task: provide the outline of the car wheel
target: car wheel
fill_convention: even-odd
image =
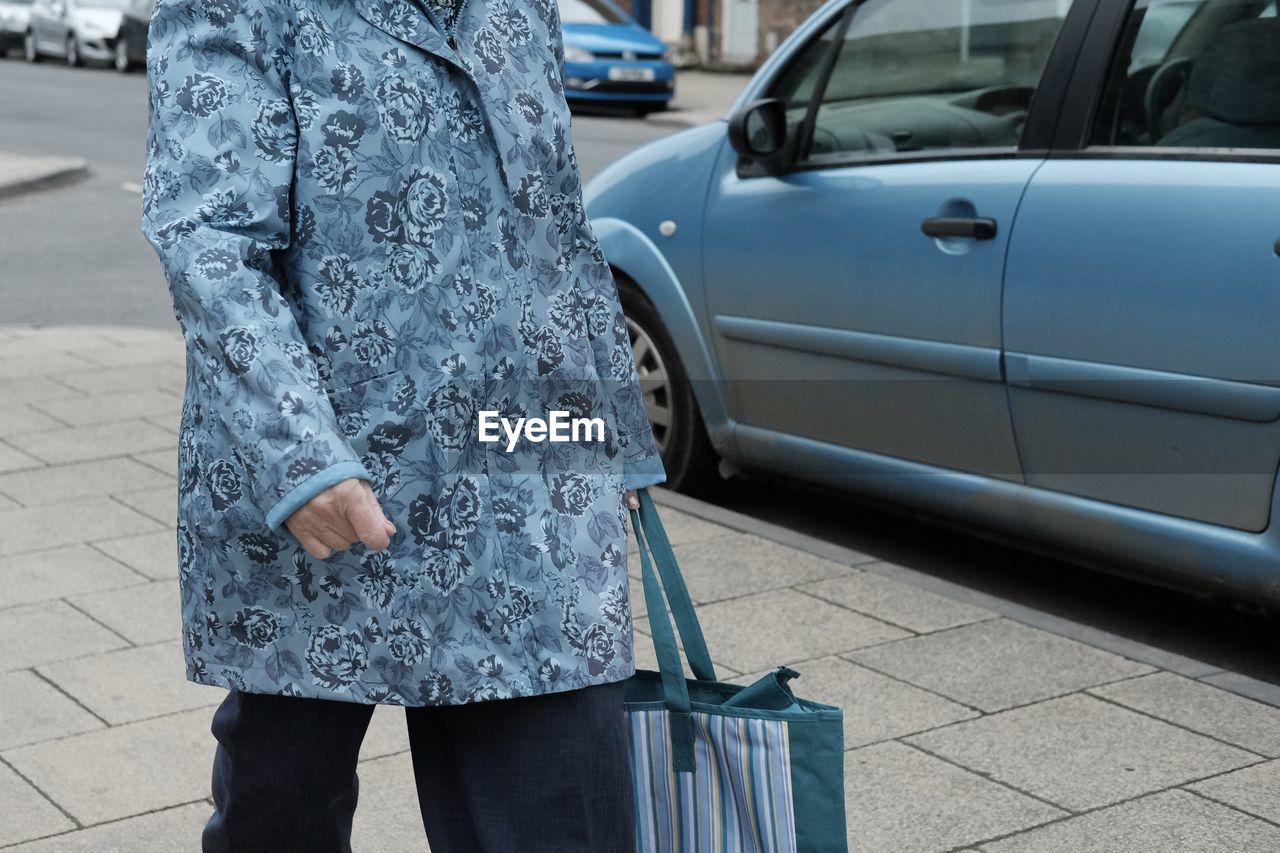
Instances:
[[[82,59],[79,53],[78,47],[78,43],[74,35],[68,35],[65,44],[65,54],[66,64],[71,67],[80,67],[82,64]]]
[[[634,282],[620,274],[616,274],[619,296],[624,312],[646,408],[667,476],[665,486],[688,493],[707,494],[724,481],[717,474],[718,457],[708,438],[692,387],[672,340],[653,305]]]
[[[38,50],[35,37],[33,32],[29,31],[24,34],[23,45],[23,51],[25,60],[30,63],[35,63],[40,62],[42,58]]]
[[[122,36],[117,39],[114,50],[114,55],[113,64],[116,70],[122,73],[130,73],[134,68],[134,64],[130,57],[130,46],[127,38]]]

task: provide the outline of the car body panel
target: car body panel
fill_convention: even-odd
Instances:
[[[24,36],[29,26],[29,16],[31,3],[0,2],[0,54],[6,51],[21,48]]]
[[[724,143],[708,199],[705,232],[705,286],[716,351],[728,382],[731,411],[739,423],[927,463],[1017,480],[1021,474],[1000,364],[1002,275],[1010,222],[1038,160],[1015,157],[968,162],[961,177],[951,163],[937,161],[797,170],[781,176],[738,176],[735,152]],[[998,232],[993,240],[935,239],[921,234],[921,222],[931,217],[976,216],[995,218]]]
[[[1048,162],[1031,183],[1018,216],[1006,275],[1005,322],[1011,405],[1029,482],[1035,485],[1256,532],[1267,527],[1280,453],[1280,269],[1274,249],[1280,230],[1280,166],[1261,163],[1161,161],[1133,159],[1061,159]]]

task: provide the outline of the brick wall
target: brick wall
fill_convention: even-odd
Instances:
[[[757,13],[759,34],[758,47],[758,60],[763,61],[777,45],[823,4],[823,0],[760,0]]]

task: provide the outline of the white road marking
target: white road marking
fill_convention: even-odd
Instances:
[[[143,191],[142,185],[134,182],[124,182],[120,187],[127,192],[141,195]]]

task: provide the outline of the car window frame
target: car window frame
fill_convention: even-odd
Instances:
[[[1079,51],[1089,33],[1096,8],[1107,0],[1074,0],[1051,49],[1030,107],[1022,137],[1017,146],[951,148],[832,158],[818,162],[799,160],[789,165],[785,174],[826,169],[942,161],[1042,158],[1048,153],[1054,140],[1063,101],[1070,85]],[[857,10],[866,0],[850,0],[814,27],[813,31],[788,51],[786,58],[760,79],[752,97],[766,97],[795,58],[808,49],[833,26],[840,30],[841,41]],[[834,55],[799,127],[800,136],[796,144],[796,151],[806,150],[835,60]]]
[[[1091,143],[1111,70],[1121,49],[1127,23],[1137,0],[1100,0],[1098,10],[1081,47],[1081,56],[1099,57],[1099,61],[1077,63],[1067,88],[1060,120],[1047,155],[1052,159],[1280,163],[1280,148],[1236,148],[1149,146],[1111,146]]]

